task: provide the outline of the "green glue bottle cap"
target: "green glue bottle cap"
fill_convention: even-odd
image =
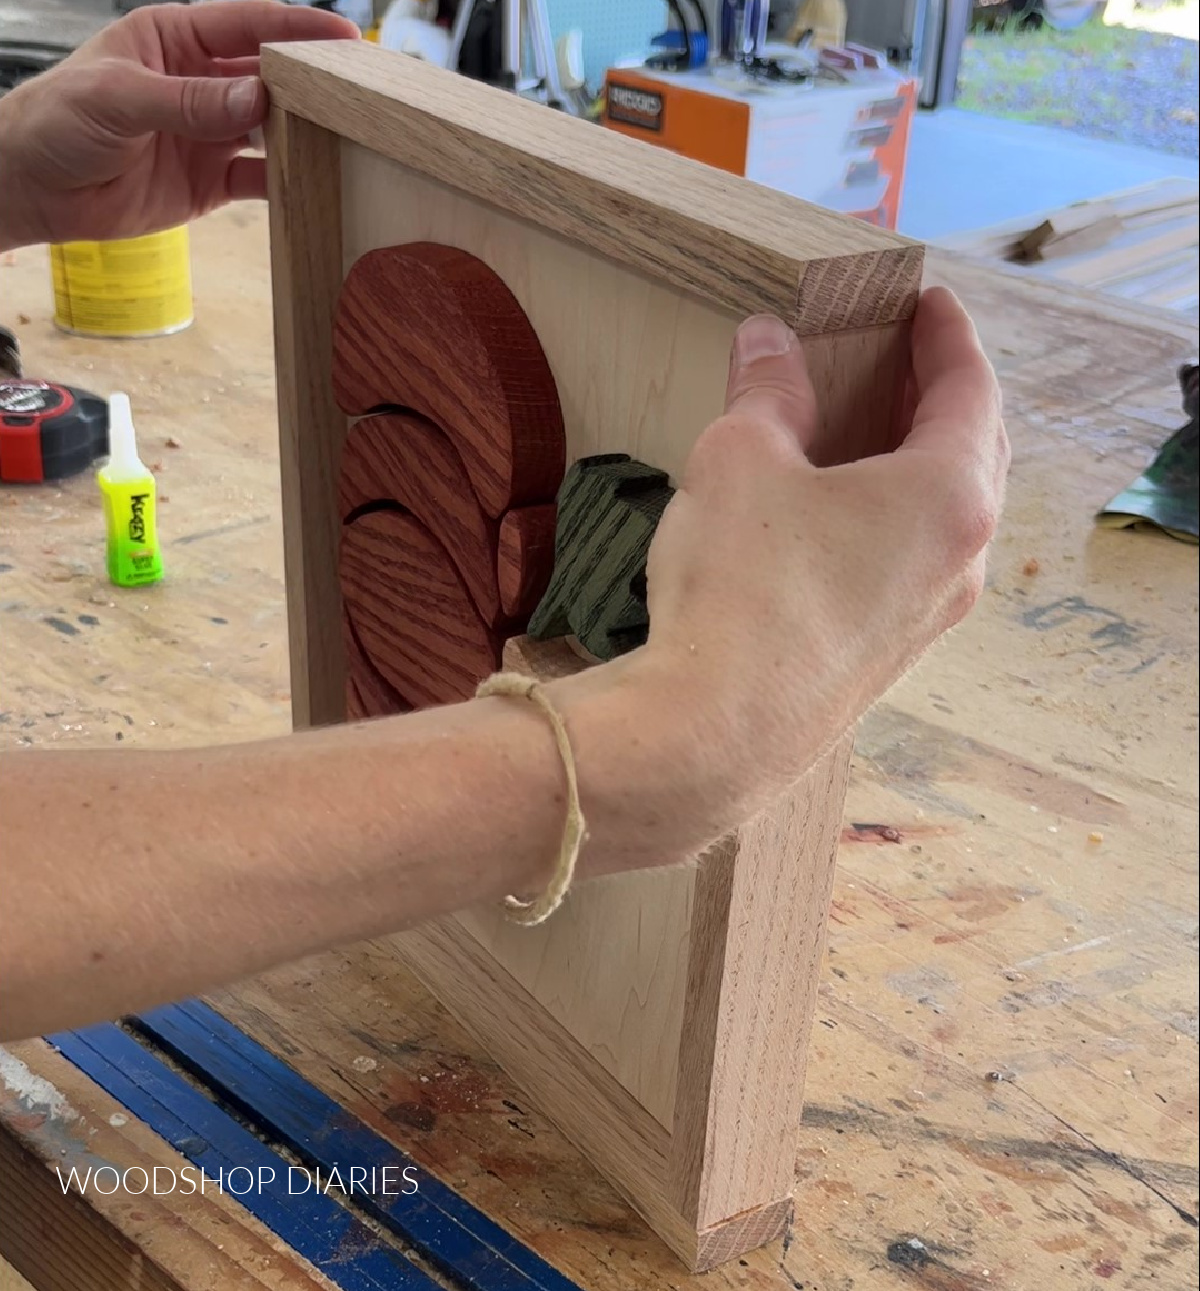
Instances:
[[[118,587],[139,587],[158,582],[164,575],[157,534],[155,477],[139,458],[130,403],[127,394],[116,392],[109,397],[109,457],[97,475],[104,505],[107,539],[107,566],[110,579]]]

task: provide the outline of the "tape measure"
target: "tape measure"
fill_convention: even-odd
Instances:
[[[0,377],[0,483],[33,483],[63,479],[83,471],[108,452],[108,420],[107,401],[89,391],[25,378]]]

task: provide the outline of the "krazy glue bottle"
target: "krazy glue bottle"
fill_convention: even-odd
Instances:
[[[159,582],[164,574],[156,527],[156,478],[139,458],[129,399],[125,393],[113,393],[109,399],[109,458],[97,475],[103,499],[107,536],[107,566],[110,579],[116,586],[135,587]]]

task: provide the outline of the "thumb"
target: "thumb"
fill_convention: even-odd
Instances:
[[[202,142],[225,142],[242,138],[264,121],[268,107],[267,91],[259,78],[254,76],[236,78],[168,76],[140,67],[125,79],[114,125],[130,137],[150,133],[164,133]]]
[[[745,321],[736,334],[732,350],[726,396],[726,412],[769,422],[789,432],[806,452],[817,430],[817,407],[802,348],[794,332],[778,318],[768,315],[757,315]]]

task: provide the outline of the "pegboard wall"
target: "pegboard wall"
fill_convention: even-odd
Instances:
[[[594,90],[600,89],[605,69],[624,59],[644,58],[648,52],[650,39],[668,26],[669,12],[666,0],[546,0],[553,37],[556,41],[569,30],[578,29],[582,34],[586,74],[589,86]]]

